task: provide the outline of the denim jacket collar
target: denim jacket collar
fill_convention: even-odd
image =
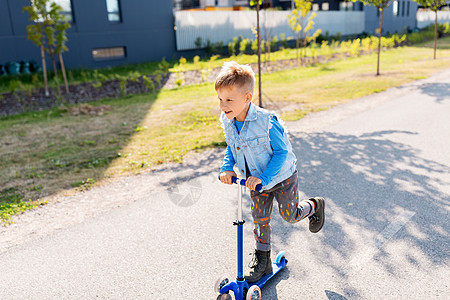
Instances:
[[[253,121],[257,119],[257,114],[256,107],[251,101],[250,104],[245,121]],[[229,125],[235,125],[235,118],[234,118],[230,120],[226,117],[222,119]]]
[[[247,114],[245,121],[253,121],[257,119],[256,106],[251,102],[250,101],[250,106],[248,111]]]

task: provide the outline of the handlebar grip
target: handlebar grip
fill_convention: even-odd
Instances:
[[[232,177],[232,182],[235,184],[240,184],[241,186],[245,186],[246,184],[246,180],[244,179],[240,179],[236,177]],[[262,184],[258,184],[257,186],[256,184],[255,190],[259,192],[262,190]],[[218,176],[218,177],[220,181],[220,176]]]

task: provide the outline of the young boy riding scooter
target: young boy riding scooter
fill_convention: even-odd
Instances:
[[[224,129],[227,146],[226,152],[219,176],[222,183],[232,184],[232,177],[237,177],[233,168],[236,164],[241,174],[247,179],[245,186],[251,190],[252,210],[256,247],[249,270],[245,273],[245,279],[250,283],[258,281],[262,276],[272,272],[272,263],[270,257],[271,246],[270,242],[271,228],[270,223],[273,206],[273,198],[277,199],[279,211],[285,221],[295,223],[309,216],[309,230],[314,233],[319,232],[324,224],[325,216],[324,212],[325,206],[324,198],[318,197],[299,201],[298,190],[298,182],[296,166],[296,158],[282,122],[274,113],[258,107],[252,103],[253,94],[255,83],[255,76],[250,66],[238,64],[234,62],[225,63],[216,79],[215,87],[220,103],[221,115],[220,119]],[[261,191],[254,191],[258,184],[262,185]]]

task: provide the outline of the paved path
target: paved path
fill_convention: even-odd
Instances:
[[[298,159],[300,189],[303,195],[321,195],[327,198],[327,223],[319,234],[308,233],[306,220],[294,225],[285,223],[275,210],[272,223],[274,252],[285,250],[289,262],[287,268],[262,289],[264,299],[447,299],[450,289],[450,70],[429,78],[355,101],[287,124]],[[14,227],[1,233],[4,241],[9,241],[11,247],[0,250],[0,299],[217,299],[212,287],[216,279],[221,274],[235,275],[235,229],[231,224],[236,212],[236,187],[222,185],[215,179],[223,150],[212,150],[196,156],[184,164],[97,188],[71,198],[90,205],[81,205],[80,212],[96,205],[91,199],[106,199],[117,207],[119,199],[128,199],[115,209],[83,217],[52,230],[35,228],[15,242],[7,237]],[[253,245],[251,222],[247,222],[245,228],[245,250],[251,252]],[[250,220],[249,197],[246,195],[245,219]],[[18,225],[32,226],[19,218]]]

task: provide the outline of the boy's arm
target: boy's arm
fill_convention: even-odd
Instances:
[[[267,167],[264,171],[259,177],[262,181],[262,185],[265,186],[271,182],[273,178],[279,173],[287,157],[288,152],[287,147],[283,140],[284,130],[280,123],[277,120],[275,116],[270,120],[271,126],[269,130],[270,143],[273,150],[273,155]]]
[[[226,151],[224,158],[224,162],[221,168],[219,177],[221,182],[227,184],[232,184],[232,177],[237,177],[237,175],[234,171],[233,168],[235,164],[235,161],[230,147],[228,145]]]
[[[234,171],[233,166],[234,168],[235,162],[231,148],[228,145],[226,151],[224,158],[224,162],[220,170],[220,173],[226,171]]]

